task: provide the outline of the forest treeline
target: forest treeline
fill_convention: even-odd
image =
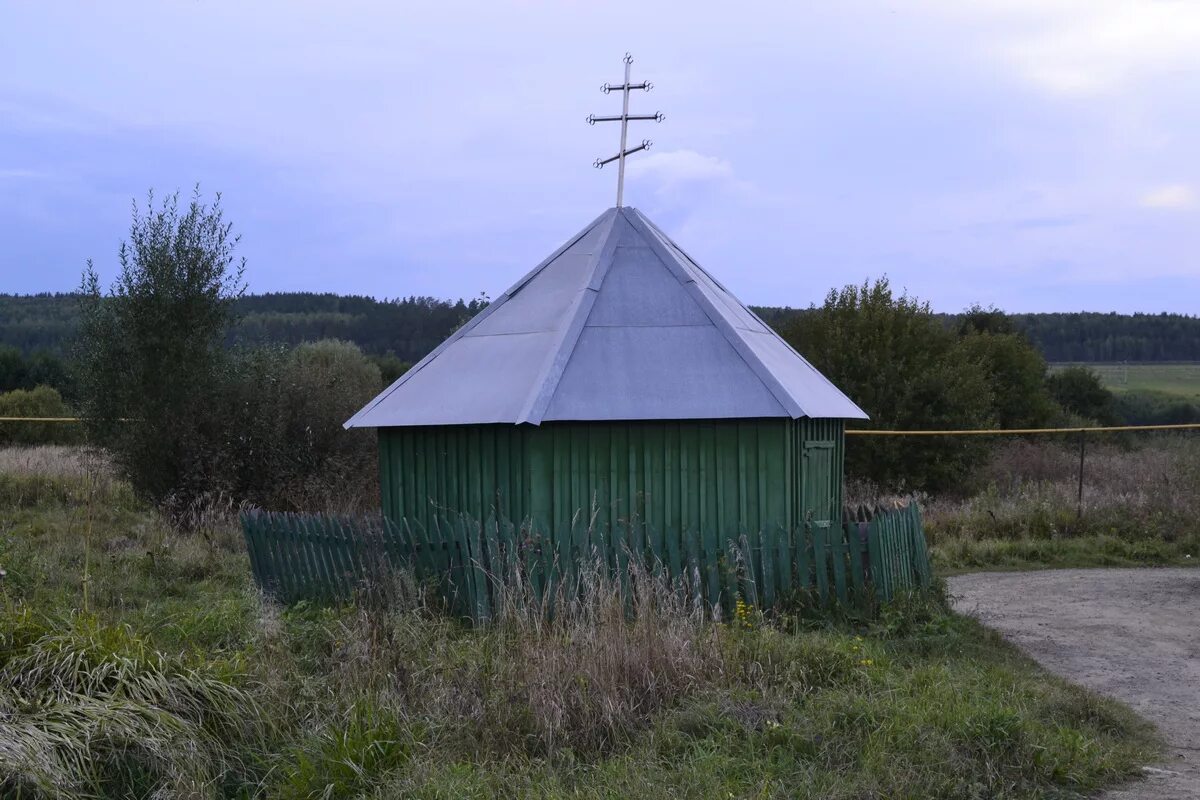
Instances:
[[[259,345],[266,344],[294,345],[326,339],[352,341],[368,354],[395,356],[400,362],[415,363],[487,304],[479,299],[450,301],[418,296],[378,300],[370,297],[324,293],[270,293],[238,297],[232,304],[233,323],[227,344]],[[59,356],[66,355],[80,320],[79,295],[67,293],[28,295],[0,295],[0,344],[14,347],[26,355],[41,352]]]
[[[347,296],[330,293],[272,293],[239,297],[233,304],[234,322],[228,343],[293,345],[325,339],[353,341],[368,355],[393,355],[399,362],[414,363],[487,304],[479,299],[450,301],[418,296],[380,300],[363,296]],[[1015,326],[1029,338],[1048,362],[1113,361],[1200,361],[1200,317],[1175,314],[1130,314],[1078,312],[1010,315]],[[27,355],[41,351],[62,356],[80,323],[77,295],[62,294],[0,295],[0,344],[14,347]],[[754,308],[768,322],[779,330],[810,311],[776,307]],[[951,329],[959,325],[961,314],[936,315]]]

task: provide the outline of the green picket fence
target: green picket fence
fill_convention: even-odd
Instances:
[[[343,601],[370,587],[383,585],[398,567],[412,572],[419,581],[435,584],[454,612],[480,621],[490,617],[500,594],[518,585],[538,599],[575,592],[582,572],[598,566],[627,581],[632,560],[649,574],[663,574],[685,587],[701,602],[730,608],[739,596],[752,606],[768,609],[793,600],[820,604],[867,605],[877,600],[888,601],[902,591],[927,586],[932,578],[919,507],[912,503],[899,509],[846,509],[841,526],[812,525],[727,538],[720,550],[702,546],[711,536],[660,537],[637,523],[609,531],[580,527],[551,536],[539,533],[533,525],[491,519],[479,523],[463,516],[438,518],[430,529],[388,519],[248,511],[241,517],[254,577],[264,591],[284,603],[305,599]]]

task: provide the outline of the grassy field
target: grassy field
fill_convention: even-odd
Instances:
[[[1059,363],[1051,365],[1051,369],[1073,366],[1085,366],[1097,373],[1106,387],[1113,392],[1154,392],[1194,401],[1200,401],[1200,362],[1186,363],[1114,363],[1090,362],[1086,363]]]
[[[962,495],[921,498],[933,562],[940,574],[992,569],[1168,565],[1191,566],[1200,563],[1200,434],[1159,432],[1108,436],[1088,443],[1082,508],[1078,508],[1078,446],[1074,442],[1042,440],[1003,442],[973,481],[975,485]],[[870,501],[871,487],[851,487],[851,492]]]
[[[415,587],[399,584],[387,606],[278,608],[255,593],[238,531],[216,514],[189,537],[172,533],[97,462],[69,449],[0,452],[0,665],[0,796],[34,797],[457,798],[461,797],[1064,798],[1123,781],[1156,754],[1153,736],[1127,709],[1051,677],[985,629],[949,611],[936,594],[908,599],[873,620],[822,622],[787,617],[769,620],[752,611],[720,622],[660,584],[646,584],[631,620],[615,588],[599,579],[580,608],[551,620],[519,607],[494,626],[473,629],[438,614]]]

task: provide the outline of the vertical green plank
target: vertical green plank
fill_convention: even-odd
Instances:
[[[664,538],[664,563],[673,577],[682,576],[681,552],[683,532],[686,528],[685,491],[684,487],[687,482],[685,452],[682,442],[681,423],[669,423],[665,433],[664,450],[664,525],[662,531]]]
[[[608,441],[604,431],[598,426],[588,425],[583,427],[585,435],[586,460],[584,466],[582,491],[595,514],[597,529],[608,531],[610,507],[607,486],[608,471],[607,467]],[[610,563],[611,552],[606,548],[606,564]],[[607,534],[604,539],[606,545],[609,541]]]
[[[430,581],[434,579],[434,573],[429,541],[430,533],[420,519],[405,519],[403,522],[406,535],[412,549],[412,560],[414,567],[414,573],[420,581]]]
[[[312,569],[310,548],[313,537],[309,530],[309,521],[314,518],[310,515],[290,515],[294,533],[294,546],[292,551],[294,558],[296,584],[299,597],[310,598],[319,593]]]
[[[645,472],[643,467],[645,456],[644,424],[630,423],[625,426],[628,444],[626,455],[626,473],[627,485],[626,494],[629,499],[630,543],[637,567],[644,568],[647,564],[646,514],[645,493]]]
[[[813,557],[816,591],[822,605],[829,601],[827,535],[827,529],[818,525],[807,524],[806,529],[810,534],[813,550]]]
[[[296,600],[305,598],[307,589],[305,555],[305,541],[307,537],[304,517],[297,515],[287,515],[289,522],[288,526],[290,537],[288,552],[290,559],[290,574],[293,584],[293,596]]]
[[[855,602],[862,603],[865,596],[866,586],[862,547],[860,540],[859,525],[856,521],[848,518],[843,521],[842,530],[849,551],[850,573]]]
[[[812,571],[812,538],[810,526],[803,524],[799,524],[790,529],[790,535],[793,540],[796,588],[807,592],[813,586]]]
[[[507,588],[517,585],[520,567],[518,542],[520,535],[520,524],[511,520],[500,520],[497,527],[497,539],[500,550],[500,557],[503,561],[501,568],[501,585]]]
[[[582,552],[575,549],[581,545],[574,538],[574,530],[573,526],[574,510],[572,506],[570,437],[562,435],[561,426],[543,425],[541,430],[530,434],[531,445],[541,440],[551,452],[550,458],[552,474],[543,478],[554,486],[551,495],[552,505],[549,516],[549,522],[559,528],[564,527],[572,531],[571,553],[576,555]],[[540,475],[531,466],[531,474]]]
[[[841,525],[828,528],[828,543],[833,571],[834,585],[838,600],[842,605],[846,605],[848,601],[846,566],[848,559],[848,550]]]
[[[898,515],[891,511],[885,517],[889,552],[891,557],[891,564],[893,592],[907,590],[909,586],[909,576],[908,571],[905,567],[905,554],[901,548],[902,539]]]
[[[871,577],[875,582],[875,593],[882,602],[892,600],[892,583],[889,579],[891,575],[883,549],[884,536],[882,515],[878,515],[870,521],[867,537],[870,544],[871,570]]]
[[[557,431],[551,428],[529,432],[530,508],[529,525],[533,535],[539,537],[549,534],[553,529],[555,514],[554,502],[555,482],[554,467],[557,456],[555,446]],[[518,525],[521,521],[514,520]]]
[[[881,510],[873,521],[878,531],[879,551],[879,570],[881,582],[884,587],[884,598],[889,601],[893,598],[895,589],[894,580],[894,571],[890,551],[890,539],[888,535],[887,516]]]
[[[754,578],[757,573],[756,566],[757,559],[751,541],[748,536],[743,535],[737,538],[736,544],[741,551],[741,556],[746,568],[746,578],[744,590],[744,596],[747,603],[754,607],[761,607],[762,601],[758,589],[758,585]]]
[[[932,583],[932,571],[928,546],[924,531],[923,518],[918,505],[914,499],[912,503],[912,512],[914,520],[915,545],[918,550],[918,561],[923,587],[928,588]]]
[[[319,539],[323,547],[327,549],[334,568],[331,580],[326,583],[331,597],[340,600],[346,599],[349,594],[348,590],[351,582],[348,576],[350,570],[348,562],[340,536],[335,535],[333,531],[320,528],[318,522],[314,520],[296,520],[297,527],[305,529],[307,534]],[[320,533],[307,533],[314,528]]]
[[[332,518],[326,518],[326,527],[343,542],[351,567],[351,596],[362,586],[369,573],[369,566],[366,562],[367,555],[364,551],[364,543],[357,528],[340,520]]]
[[[341,583],[335,586],[331,583],[324,565],[325,555],[331,547],[349,547],[341,542],[348,542],[349,537],[334,518],[322,515],[307,517],[301,526],[307,545],[306,549],[312,568],[313,575],[320,575],[319,582],[322,587],[319,593],[341,600],[346,599],[353,594],[356,572],[350,560],[350,577],[338,575]]]
[[[340,524],[337,520],[328,517],[311,521],[309,526],[310,536],[321,538],[335,543],[343,565],[341,595],[342,599],[351,599],[361,584],[364,574],[357,549],[356,537],[353,532]]]
[[[285,593],[279,554],[279,542],[280,534],[277,530],[269,513],[264,511],[258,515],[257,529],[262,547],[261,552],[266,563],[266,573],[269,577],[271,594],[275,599],[283,601]]]
[[[469,549],[472,596],[472,619],[481,622],[487,621],[491,615],[487,577],[484,567],[486,560],[483,543],[483,531],[484,521],[480,520],[467,523],[466,540]]]
[[[720,600],[720,578],[718,560],[725,549],[727,540],[736,540],[737,532],[722,530],[721,499],[723,484],[719,471],[717,450],[719,446],[717,426],[711,423],[700,423],[700,444],[701,452],[699,489],[701,530],[702,536],[698,553],[698,565],[703,574],[709,607],[717,605]]]
[[[270,571],[273,595],[281,602],[287,602],[287,590],[285,570],[282,554],[282,541],[284,536],[270,512],[263,512],[260,518],[260,530],[265,547]]]
[[[395,491],[395,484],[391,477],[392,461],[390,454],[390,445],[391,433],[388,429],[382,428],[377,430],[378,475],[380,494],[380,510],[382,514],[387,515],[393,513],[393,499]]]
[[[298,584],[296,579],[295,548],[295,534],[287,516],[278,513],[274,522],[279,535],[277,540],[280,559],[282,584],[284,589],[285,602],[291,603],[298,599]]]

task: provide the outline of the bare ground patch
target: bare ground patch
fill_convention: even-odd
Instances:
[[[1147,770],[1147,780],[1104,795],[1107,800],[1159,800],[1200,797],[1200,570],[1183,568],[1158,569],[1108,569],[968,574],[949,579],[956,610],[973,615],[1011,640],[1047,668],[1075,682],[1124,702],[1158,726],[1168,745],[1168,761]]]

